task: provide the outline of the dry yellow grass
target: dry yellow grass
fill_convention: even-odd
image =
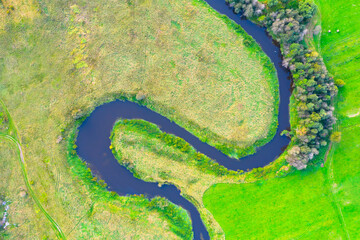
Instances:
[[[4,32],[5,30],[5,26],[10,23],[14,22],[15,23],[19,23],[22,21],[32,20],[36,17],[39,16],[38,6],[34,0],[2,0],[0,3],[0,31]]]
[[[43,214],[39,211],[29,195],[26,192],[26,196],[20,196],[22,191],[28,192],[27,191],[25,184],[22,180],[23,179],[17,153],[14,149],[14,146],[9,142],[2,138],[0,138],[0,167],[1,171],[0,178],[0,194],[9,204],[8,216],[7,218],[10,225],[5,229],[10,236],[16,236],[17,239],[40,239],[45,236],[54,237],[53,233],[51,230],[48,235],[46,234],[51,227]],[[18,225],[20,227],[15,227],[14,225]],[[0,212],[1,219],[2,221],[2,215]],[[15,179],[20,181],[14,181]],[[32,235],[28,234],[32,232]],[[2,236],[0,233],[0,239]]]
[[[114,2],[92,1],[40,1],[38,5],[29,5],[30,1],[17,2],[28,6],[15,8],[14,13],[5,16],[6,31],[0,32],[0,97],[5,103],[18,129],[30,180],[34,181],[33,188],[41,202],[62,228],[64,232],[72,237],[85,236],[84,228],[101,237],[118,220],[116,216],[110,221],[92,216],[84,217],[92,206],[99,206],[89,190],[72,172],[66,156],[66,139],[57,144],[58,137],[64,135],[79,115],[86,113],[115,94],[134,95],[142,90],[147,96],[145,103],[153,109],[177,122],[199,136],[206,138],[213,144],[222,144],[231,142],[240,147],[250,146],[256,140],[267,136],[274,113],[275,74],[262,66],[263,54],[244,47],[242,43],[243,37],[225,22],[202,5],[194,6],[192,1],[120,1]],[[19,186],[23,184],[21,178],[11,178],[12,184]],[[123,232],[132,225],[118,226],[117,231]],[[42,15],[32,12],[34,8],[41,8]],[[25,16],[18,22],[13,16]],[[25,235],[31,234],[28,229],[22,229]],[[164,227],[162,234],[171,234]],[[95,225],[99,225],[99,231],[95,231]],[[45,236],[40,228],[39,235]],[[154,231],[159,231],[153,223]],[[1,148],[0,152],[7,151]]]

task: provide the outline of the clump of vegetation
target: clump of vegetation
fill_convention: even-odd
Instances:
[[[236,13],[243,12],[243,15],[249,18],[253,17],[254,16],[259,16],[263,14],[263,10],[265,9],[265,4],[261,3],[257,0],[251,0],[253,1],[246,0],[242,0],[244,1],[226,1],[231,4],[229,5],[233,7],[234,7],[234,12]]]
[[[341,79],[335,79],[335,82],[336,86],[341,87],[345,86],[346,83],[344,83],[346,82]]]
[[[1,238],[2,234],[1,232],[6,230],[6,229],[10,224],[7,217],[8,217],[9,204],[8,206],[8,204],[0,194],[0,236]]]
[[[330,140],[333,142],[339,143],[341,140],[341,132],[333,132],[330,137]]]
[[[5,133],[8,131],[9,127],[9,121],[7,115],[4,111],[3,112],[0,104],[0,132]]]
[[[281,49],[284,57],[283,62],[283,66],[291,70],[294,82],[293,85],[294,89],[293,93],[297,114],[297,119],[296,124],[288,135],[292,138],[292,147],[288,152],[286,159],[293,166],[300,170],[306,168],[309,161],[319,154],[319,149],[323,146],[327,145],[330,133],[336,120],[333,113],[334,109],[332,102],[338,91],[333,78],[329,76],[322,59],[316,51],[308,48],[303,44],[300,44],[308,30],[307,25],[316,12],[316,5],[310,0],[288,0],[284,1],[270,0],[264,12],[257,10],[262,4],[258,3],[257,0],[252,1],[244,0],[228,0],[234,7],[236,12],[243,11],[245,16],[252,18],[259,23],[266,27],[271,34],[281,45]],[[257,18],[252,14],[245,14],[254,10],[258,11]],[[338,85],[343,85],[341,81]]]
[[[136,94],[136,99],[137,101],[141,101],[145,99],[146,97],[145,93],[141,91]]]

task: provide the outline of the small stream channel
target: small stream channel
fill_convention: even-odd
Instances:
[[[280,136],[281,131],[290,128],[289,119],[289,100],[291,93],[290,87],[291,81],[289,80],[290,74],[282,65],[281,53],[279,47],[275,45],[264,29],[234,13],[226,4],[224,0],[205,0],[212,8],[233,20],[243,28],[247,33],[253,37],[273,63],[276,69],[279,81],[280,93],[279,91],[280,101],[278,119],[279,125],[275,136],[269,143],[257,149],[256,154],[245,157],[238,160],[230,158],[213,147],[203,142],[180,126],[159,114],[145,107],[129,101],[116,101],[104,104],[96,108],[86,120],[82,124],[79,128],[79,132],[76,143],[78,147],[77,152],[79,156],[88,163],[93,173],[99,176],[107,183],[109,190],[117,192],[119,195],[144,194],[149,198],[157,196],[165,197],[170,201],[184,208],[189,212],[192,222],[192,226],[194,234],[194,239],[209,239],[209,235],[200,217],[200,214],[192,203],[180,195],[180,191],[174,185],[164,185],[159,187],[157,183],[151,183],[135,178],[132,173],[118,163],[109,148],[111,142],[109,138],[114,124],[119,118],[128,119],[142,119],[158,125],[162,131],[173,134],[182,138],[190,144],[198,151],[206,155],[227,168],[234,170],[245,170],[265,166],[277,158],[283,151],[289,143],[290,140],[284,136]]]

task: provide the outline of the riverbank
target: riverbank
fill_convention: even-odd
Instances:
[[[127,223],[122,226],[128,232],[123,234],[137,238],[142,237],[165,236],[170,239],[192,239],[191,221],[186,211],[180,207],[172,203],[165,198],[157,197],[150,200],[144,195],[137,195],[119,196],[117,193],[106,188],[107,184],[100,178],[96,177],[82,160],[77,155],[75,142],[77,135],[77,129],[82,121],[78,121],[71,132],[69,133],[67,150],[69,163],[72,167],[73,174],[79,177],[81,182],[87,187],[92,197],[93,204],[108,212],[107,207],[101,206],[103,204],[109,207],[111,214],[116,214],[119,221]],[[98,215],[103,210],[97,209]],[[116,237],[118,233],[108,236]],[[92,206],[91,211],[96,211]]]
[[[120,120],[115,125],[111,135],[111,149],[118,162],[132,172],[134,176],[147,182],[153,182],[161,184],[170,184],[174,185],[180,190],[182,195],[193,203],[199,211],[212,239],[223,239],[225,234],[212,216],[205,208],[202,201],[203,193],[212,185],[216,183],[226,183],[243,182],[245,177],[241,173],[227,170],[223,167],[195,150],[194,148],[181,138],[163,132],[154,124],[141,120]]]

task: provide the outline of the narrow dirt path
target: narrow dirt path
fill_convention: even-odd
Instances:
[[[36,196],[30,184],[27,173],[26,169],[24,156],[22,148],[20,142],[20,140],[17,129],[6,107],[2,101],[3,100],[0,100],[0,104],[3,108],[8,117],[10,126],[14,132],[14,134],[16,138],[7,134],[0,133],[0,138],[6,139],[15,144],[18,150],[21,169],[25,184],[28,190],[31,197],[39,208],[50,222],[52,227],[56,233],[57,237],[60,239],[66,239],[66,236],[57,223],[45,209],[42,205],[38,198]]]

